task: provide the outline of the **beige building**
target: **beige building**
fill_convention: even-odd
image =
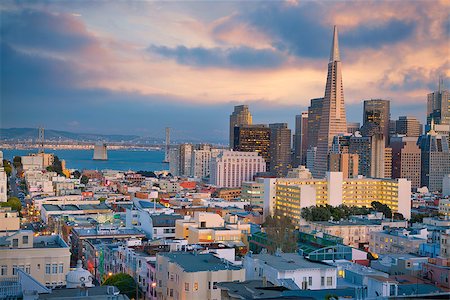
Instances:
[[[240,105],[234,107],[234,111],[230,116],[229,132],[230,138],[229,142],[231,150],[232,149],[234,148],[234,127],[244,125],[251,125],[252,123],[252,116],[249,110],[248,105]]]
[[[327,172],[327,177],[323,179],[295,179],[281,178],[273,179],[269,178],[265,179],[264,204],[264,211],[265,215],[273,215],[277,210],[279,214],[289,216],[296,222],[300,222],[301,208],[313,205],[321,205],[328,204],[332,206],[337,206],[343,204],[348,206],[367,207],[371,207],[372,201],[378,201],[389,206],[393,212],[399,212],[408,220],[411,214],[411,183],[405,179],[392,179],[360,178],[344,179],[342,172]],[[312,187],[304,189],[305,186]]]
[[[19,230],[20,228],[20,218],[17,211],[12,211],[10,207],[2,207],[4,208],[0,208],[0,237],[8,235],[8,233],[15,232]]]
[[[239,266],[235,266],[230,263],[219,258],[210,253],[202,254],[187,252],[170,252],[168,253],[159,253],[156,258],[156,291],[158,299],[181,299],[186,300],[190,299],[201,300],[217,300],[221,299],[221,291],[216,285],[220,282],[245,281],[245,270]]]
[[[356,177],[358,174],[358,169],[359,165],[358,162],[359,158],[358,154],[344,153],[329,153],[329,172],[342,172],[345,179],[350,178]]]
[[[185,219],[176,221],[175,230],[175,238],[180,239],[187,239],[189,244],[207,243],[218,242],[222,242],[231,246],[242,246],[247,245],[247,238],[250,232],[250,224],[242,224],[238,221],[236,216],[228,218],[229,222],[227,222],[218,214],[206,212],[195,212],[194,217],[193,218],[185,217]]]
[[[371,232],[370,236],[370,240],[369,247],[370,251],[378,254],[401,253],[418,253],[419,248],[420,244],[427,243],[428,230],[426,229],[414,230],[400,229],[398,230],[390,230],[378,232]]]
[[[392,178],[405,178],[411,181],[411,188],[421,188],[421,151],[417,144],[417,137],[391,137],[392,157]]]
[[[417,137],[421,135],[422,133],[422,126],[419,121],[415,117],[407,116],[400,116],[398,120],[396,122],[396,133],[398,134],[405,135],[408,137]]]
[[[54,287],[66,285],[66,280],[65,276],[70,267],[70,251],[68,246],[59,235],[45,236],[41,236],[35,237],[33,231],[18,231],[9,236],[0,237],[0,278],[9,278],[17,275],[17,269],[21,269],[43,284],[49,287]]]
[[[449,217],[450,215],[450,198],[448,199],[440,199],[439,202],[439,213],[445,216]]]
[[[441,233],[440,242],[440,256],[441,256],[445,258],[450,258],[450,229],[447,229],[445,233]]]

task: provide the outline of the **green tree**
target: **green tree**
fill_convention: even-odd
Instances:
[[[133,277],[125,273],[119,273],[111,276],[106,279],[103,284],[104,285],[116,286],[120,291],[123,294],[127,295],[130,299],[135,298],[136,290],[136,283]]]
[[[79,179],[81,176],[81,175],[80,171],[76,170],[72,173],[72,174],[75,179]]]
[[[82,174],[80,181],[81,184],[87,184],[89,182],[89,178],[87,176],[83,175]]]
[[[107,198],[105,197],[100,197],[98,200],[101,202],[105,202]]]
[[[295,252],[297,249],[298,232],[296,231],[294,226],[292,222],[288,217],[282,216],[277,216],[275,213],[275,217],[270,216],[266,218],[264,225],[263,223],[264,230],[267,235],[269,243],[268,248],[268,253],[275,253],[278,247],[284,252],[288,253],[291,252]]]
[[[13,159],[13,164],[16,169],[22,169],[22,165],[21,158],[20,156],[15,156]]]
[[[9,161],[5,159],[3,159],[3,166],[6,173],[8,177],[11,175],[12,171],[12,167]]]
[[[386,218],[391,218],[392,216],[392,210],[385,204],[383,204],[378,201],[373,201],[371,204],[372,208],[378,212],[382,212]]]
[[[7,202],[5,202],[1,203],[1,206],[4,207],[11,207],[11,209],[20,212],[22,208],[22,206],[21,201],[16,197],[12,197],[8,198]]]
[[[63,172],[62,165],[61,161],[60,161],[58,156],[54,156],[54,160],[51,167],[52,167],[53,171],[57,173],[58,175],[65,176]]]

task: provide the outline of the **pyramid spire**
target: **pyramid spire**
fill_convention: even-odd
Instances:
[[[330,53],[330,62],[336,61],[340,61],[339,43],[338,40],[338,32],[337,27],[335,24],[334,28],[332,45]]]

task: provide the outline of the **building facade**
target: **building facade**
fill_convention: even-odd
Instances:
[[[287,123],[276,123],[274,124],[269,124],[270,132],[270,165],[269,169],[275,176],[280,177],[284,177],[292,166],[291,159],[291,130],[287,128]]]
[[[236,126],[247,125],[251,125],[252,123],[252,116],[247,105],[240,105],[234,107],[234,111],[233,112],[230,116],[230,125],[229,123],[230,128],[229,129],[230,137],[229,141],[230,149],[234,149],[234,127]]]
[[[293,140],[294,146],[294,153],[293,166],[296,167],[300,165],[306,165],[306,152],[308,148],[309,143],[308,138],[308,123],[309,119],[308,116],[308,112],[302,112],[301,115],[296,115],[295,120],[295,132]]]
[[[421,187],[421,153],[420,149],[417,144],[417,137],[403,137],[395,136],[391,137],[392,159],[392,178],[405,178],[411,181],[411,187],[416,189]]]

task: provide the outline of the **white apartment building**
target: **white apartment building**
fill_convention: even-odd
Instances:
[[[4,208],[0,208],[0,237],[8,235],[20,229],[20,218],[17,211],[12,211],[10,207],[2,207]]]
[[[191,160],[191,176],[198,178],[206,178],[210,176],[210,168],[211,158],[217,157],[221,150],[219,149],[204,149],[200,150],[193,150]]]
[[[215,158],[211,159],[211,168],[210,183],[218,187],[228,187],[230,188],[241,187],[243,181],[249,181],[253,180],[253,176],[258,173],[266,171],[266,163],[264,159],[255,152],[227,151],[223,151]]]
[[[335,289],[337,281],[337,267],[307,260],[302,256],[296,253],[277,253],[274,255],[264,253],[255,255],[251,254],[244,257],[243,266],[246,272],[246,280],[262,280],[263,278],[278,286],[285,286],[289,284],[289,280],[293,280],[299,289],[321,290],[324,289]]]
[[[7,175],[3,167],[0,167],[0,202],[6,202],[7,200]]]

